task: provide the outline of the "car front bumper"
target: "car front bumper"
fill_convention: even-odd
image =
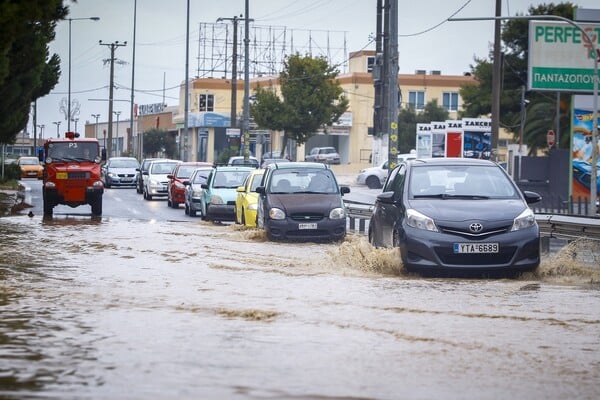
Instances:
[[[444,233],[432,232],[405,226],[404,234],[400,238],[400,250],[404,266],[410,270],[467,270],[528,271],[535,270],[540,262],[540,247],[539,230],[537,226],[513,232],[507,232],[476,240],[469,240],[461,236]],[[459,254],[454,253],[454,243],[499,243],[499,253]]]
[[[344,238],[346,234],[346,218],[335,220],[324,218],[318,221],[312,221],[317,224],[315,229],[300,229],[301,222],[288,218],[281,220],[266,219],[265,223],[265,228],[270,237],[274,239],[312,240],[340,240]]]

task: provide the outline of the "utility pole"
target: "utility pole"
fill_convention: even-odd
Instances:
[[[237,105],[237,66],[238,54],[237,50],[238,44],[238,23],[239,19],[237,15],[232,18],[218,18],[216,22],[227,21],[232,21],[233,25],[233,40],[232,63],[231,97],[231,101],[230,124],[231,128],[237,128],[237,119],[236,115]]]
[[[115,58],[114,54],[117,47],[126,46],[128,42],[121,43],[117,41],[112,43],[103,43],[100,39],[99,44],[110,47],[111,55],[109,60],[110,64],[109,96],[108,125],[108,139],[107,146],[106,150],[109,157],[112,155],[112,141],[113,103],[114,81],[114,64]]]
[[[494,28],[493,64],[492,87],[491,132],[491,146],[490,159],[493,161],[498,161],[499,121],[500,115],[500,100],[502,76],[501,37],[501,20],[496,18]],[[495,11],[495,17],[501,17],[501,0],[496,0]]]
[[[250,41],[249,34],[249,25],[250,21],[249,16],[249,0],[245,0],[245,27],[244,50],[244,92],[243,115],[243,132],[242,132],[244,140],[243,151],[244,160],[247,161],[249,158],[249,141],[250,137],[249,128],[249,45]]]
[[[398,111],[398,97],[399,93],[398,82],[398,0],[386,0],[384,16],[384,72],[385,70],[383,99],[385,103],[384,109],[385,114],[382,128],[383,132],[388,134],[388,160],[389,170],[393,169],[397,163],[398,145],[398,133],[397,129]]]
[[[379,138],[383,135],[382,124],[383,115],[382,111],[383,103],[382,99],[383,83],[383,69],[382,60],[383,56],[382,45],[382,40],[384,33],[382,32],[383,6],[382,4],[383,0],[377,0],[376,21],[376,51],[372,74],[374,85],[374,96],[373,123],[373,131],[372,133],[374,138]],[[374,158],[372,153],[371,161],[375,162],[379,161]]]

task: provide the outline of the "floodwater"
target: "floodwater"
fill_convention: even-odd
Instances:
[[[600,397],[600,255],[599,244],[580,242],[545,258],[538,274],[515,279],[473,279],[425,278],[405,274],[394,249],[373,249],[362,235],[350,235],[343,244],[269,243],[259,231],[198,221],[183,223],[114,219],[60,218],[45,222],[37,217],[0,218],[0,399],[504,399],[596,399]]]

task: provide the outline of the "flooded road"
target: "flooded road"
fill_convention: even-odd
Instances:
[[[0,219],[0,399],[296,399],[489,399],[508,398],[547,399],[596,399],[600,397],[600,250],[597,244],[582,243],[545,258],[538,274],[515,279],[450,279],[426,278],[404,274],[395,250],[372,248],[361,235],[350,235],[343,244],[271,243],[260,232],[195,220],[188,222],[162,222],[113,218],[61,217],[45,222],[39,217],[18,216]]]

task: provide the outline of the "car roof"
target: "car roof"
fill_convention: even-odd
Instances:
[[[256,169],[257,168],[245,166],[232,166],[226,165],[228,166],[217,166],[216,165],[215,170],[222,171],[252,171]]]
[[[413,159],[405,161],[408,164],[413,166],[424,165],[462,165],[466,166],[473,165],[494,166],[498,166],[498,164],[492,161],[483,159],[467,158],[440,157],[440,158]]]
[[[313,162],[283,162],[281,163],[277,162],[267,166],[267,168],[272,169],[299,169],[303,168],[320,169],[330,169],[329,165],[321,163]]]

